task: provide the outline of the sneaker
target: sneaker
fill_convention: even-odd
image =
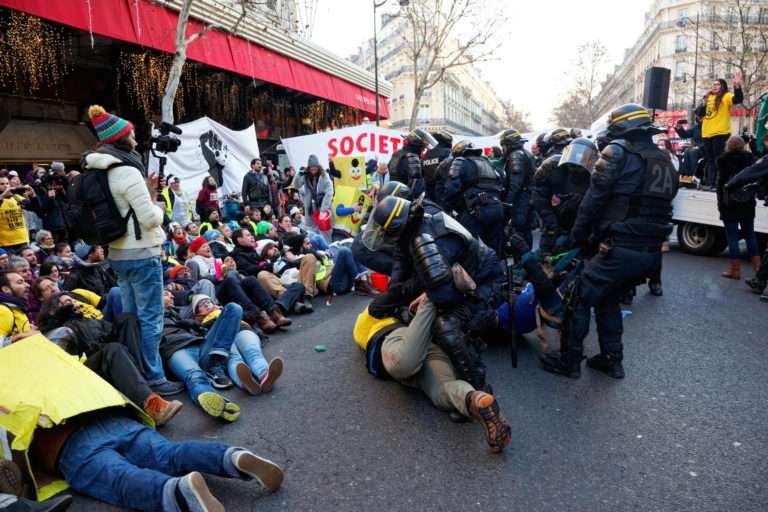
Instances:
[[[220,395],[211,391],[202,393],[198,396],[197,400],[202,409],[211,416],[220,418],[229,422],[234,422],[240,417],[240,410],[239,406]]]
[[[4,459],[0,459],[0,493],[18,496],[22,495],[23,487],[21,470],[17,464],[10,460]]]
[[[509,443],[511,439],[511,428],[507,421],[501,413],[497,402],[493,396],[481,391],[474,391],[467,394],[468,411],[471,417],[483,426],[486,434],[486,440],[493,453],[500,453]]]
[[[247,392],[252,395],[259,395],[263,392],[261,386],[254,376],[247,364],[241,362],[236,365],[236,374],[241,383],[241,387]]]
[[[163,426],[165,424],[169,421],[182,409],[183,405],[180,401],[175,400],[169,402],[153,392],[146,400],[143,405],[144,410],[154,421],[157,427]]]
[[[662,285],[661,283],[649,282],[648,285],[651,295],[656,296],[663,296],[663,290]]]
[[[766,291],[761,294],[760,299],[763,302],[768,302],[768,291]]]
[[[289,326],[293,323],[289,318],[285,317],[279,307],[275,307],[270,313],[269,316],[270,320],[278,327],[285,327]]]
[[[211,366],[205,371],[213,387],[220,390],[228,389],[233,387],[233,383],[227,374],[226,366],[222,363],[218,363]]]
[[[260,380],[261,392],[267,393],[271,391],[274,384],[281,375],[283,371],[283,359],[276,357],[270,361],[268,370]]]
[[[752,292],[759,295],[766,289],[766,282],[760,280],[756,277],[745,280],[745,282],[750,288]]]
[[[587,359],[587,366],[591,368],[599,371],[615,379],[624,379],[625,374],[621,360],[609,355],[599,354]]]
[[[195,471],[179,479],[175,492],[175,496],[180,510],[192,512],[224,512],[225,508],[213,495],[210,491],[203,477],[200,473]]]
[[[151,390],[162,397],[174,396],[180,393],[185,389],[185,385],[180,382],[167,381],[167,380],[159,384],[154,385],[150,385]]]
[[[254,479],[266,490],[272,492],[276,490],[281,486],[283,479],[283,473],[280,467],[273,462],[255,455],[249,451],[245,450],[238,450],[232,456],[232,461],[236,468],[248,479]]]

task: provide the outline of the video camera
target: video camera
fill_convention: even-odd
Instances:
[[[152,148],[153,152],[169,153],[176,152],[181,144],[181,139],[170,134],[182,135],[182,130],[176,126],[166,122],[162,122],[159,128],[160,135],[151,137]]]

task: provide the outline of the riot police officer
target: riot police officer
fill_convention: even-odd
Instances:
[[[562,249],[567,240],[569,231],[573,224],[580,203],[589,185],[592,161],[587,168],[581,159],[589,149],[596,156],[596,148],[586,137],[574,141],[566,147],[567,154],[554,153],[548,157],[534,175],[534,187],[532,203],[543,223],[540,245],[542,253],[549,254],[556,249]]]
[[[613,111],[609,116],[608,131],[612,139],[601,153],[571,233],[572,241],[586,251],[598,244],[599,252],[586,263],[584,270],[570,290],[563,322],[560,355],[548,354],[541,359],[543,369],[573,378],[579,378],[583,351],[583,341],[589,331],[590,311],[594,307],[601,354],[588,358],[587,365],[614,378],[623,378],[622,314],[619,305],[620,296],[630,287],[643,282],[644,278],[656,272],[661,264],[661,244],[671,231],[672,201],[678,188],[678,176],[668,157],[653,143],[652,136],[663,131],[653,126],[648,110],[638,104],[626,104]]]
[[[437,142],[431,134],[421,128],[417,128],[403,136],[404,142],[403,147],[394,153],[388,165],[389,169],[390,179],[396,181],[406,184],[410,187],[414,196],[417,197],[425,191],[421,155],[425,148],[430,148],[436,146]]]
[[[513,127],[504,131],[500,137],[500,144],[502,148],[504,161],[504,202],[513,205],[508,219],[515,231],[521,235],[529,245],[532,245],[532,238],[531,229],[533,221],[533,212],[530,204],[533,176],[535,171],[533,155],[524,148],[524,144],[527,140],[523,138],[518,130]]]
[[[426,197],[432,201],[436,201],[435,191],[436,183],[439,178],[438,171],[440,164],[451,155],[451,151],[453,138],[449,132],[441,130],[430,132],[438,144],[426,152],[422,163]]]
[[[548,149],[546,144],[545,139],[547,132],[541,132],[536,138],[532,146],[532,153],[534,157],[534,162],[536,170],[542,164],[544,160],[544,156]]]
[[[458,219],[464,227],[499,254],[503,240],[504,218],[504,210],[501,200],[501,180],[498,174],[486,157],[482,153],[482,149],[475,148],[471,141],[461,141],[452,148],[453,159],[449,173],[449,179],[445,186],[445,203],[458,213]]]
[[[433,328],[434,340],[449,356],[459,377],[479,389],[485,388],[485,368],[480,360],[477,345],[470,342],[476,335],[497,325],[495,309],[496,303],[495,285],[501,277],[501,267],[495,253],[481,241],[471,235],[461,224],[445,213],[426,214],[417,201],[412,202],[396,196],[389,196],[379,202],[365,228],[361,240],[370,251],[377,251],[389,247],[394,249],[394,260],[390,288],[411,291],[401,299],[406,304],[422,291],[438,308],[438,315]],[[394,301],[397,293],[390,291]]]
[[[544,152],[543,154],[545,159],[553,155],[561,154],[565,148],[573,139],[571,136],[571,131],[564,128],[555,128],[546,133],[543,141],[544,145]]]

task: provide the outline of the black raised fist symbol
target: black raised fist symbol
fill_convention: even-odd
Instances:
[[[218,187],[221,187],[223,183],[223,176],[222,171],[225,166],[228,155],[228,147],[222,143],[221,139],[211,130],[200,135],[200,147],[203,155],[209,167],[208,172],[214,179]]]

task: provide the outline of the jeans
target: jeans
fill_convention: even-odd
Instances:
[[[237,304],[231,303],[226,305],[207,334],[202,344],[185,347],[173,353],[168,361],[168,366],[175,376],[184,381],[189,395],[196,403],[199,395],[205,392],[215,392],[211,386],[209,380],[204,371],[208,367],[211,355],[229,356],[231,347],[240,328],[240,323],[242,316],[242,307]]]
[[[112,342],[105,344],[98,350],[89,356],[85,362],[85,366],[92,370],[111,384],[135,404],[141,407],[152,392],[133,360],[128,349],[119,343]]]
[[[236,368],[238,364],[245,362],[255,377],[257,381],[261,381],[262,377],[267,373],[268,367],[268,363],[263,356],[261,342],[258,335],[254,331],[246,330],[238,333],[231,348],[228,363],[228,372],[230,377],[238,387],[242,387],[242,384],[236,373]]]
[[[159,349],[163,326],[163,286],[162,265],[159,257],[153,257],[139,260],[110,260],[111,268],[118,274],[118,281],[122,296],[122,312],[137,314],[140,323],[142,340],[142,356],[146,373],[147,382],[151,385],[160,384],[166,381]]]
[[[267,291],[263,288],[256,278],[252,276],[242,278],[234,271],[230,271],[217,286],[217,298],[222,304],[231,303],[236,303],[241,305],[245,311],[250,312],[256,310],[272,311],[275,306],[274,301]]]
[[[107,295],[106,303],[103,312],[105,321],[112,322],[122,313],[123,309],[121,288],[118,286],[110,289]]]
[[[716,159],[724,152],[726,141],[731,135],[727,134],[703,138],[703,148],[706,161],[704,181],[704,185],[709,186],[715,186],[717,175],[717,168]]]
[[[725,228],[729,254],[731,259],[740,259],[741,253],[739,246],[739,240],[744,239],[746,243],[749,257],[758,256],[758,246],[754,228],[754,219],[746,219],[739,221],[723,221]]]
[[[323,236],[317,234],[311,233],[308,235],[313,246],[313,249],[323,251],[327,251],[329,248],[329,244]]]
[[[172,492],[164,491],[167,483],[177,477],[196,471],[226,477],[239,476],[230,460],[232,449],[223,444],[204,441],[192,441],[170,442],[160,434],[131,419],[121,416],[103,416],[90,421],[71,435],[62,448],[58,463],[59,469],[72,488],[96,499],[124,508],[157,511],[174,510],[177,506]]]
[[[358,273],[358,269],[353,257],[351,250],[345,247],[342,247],[337,250],[336,257],[332,271],[330,286],[333,293],[338,294],[349,292],[353,287],[355,278]]]

